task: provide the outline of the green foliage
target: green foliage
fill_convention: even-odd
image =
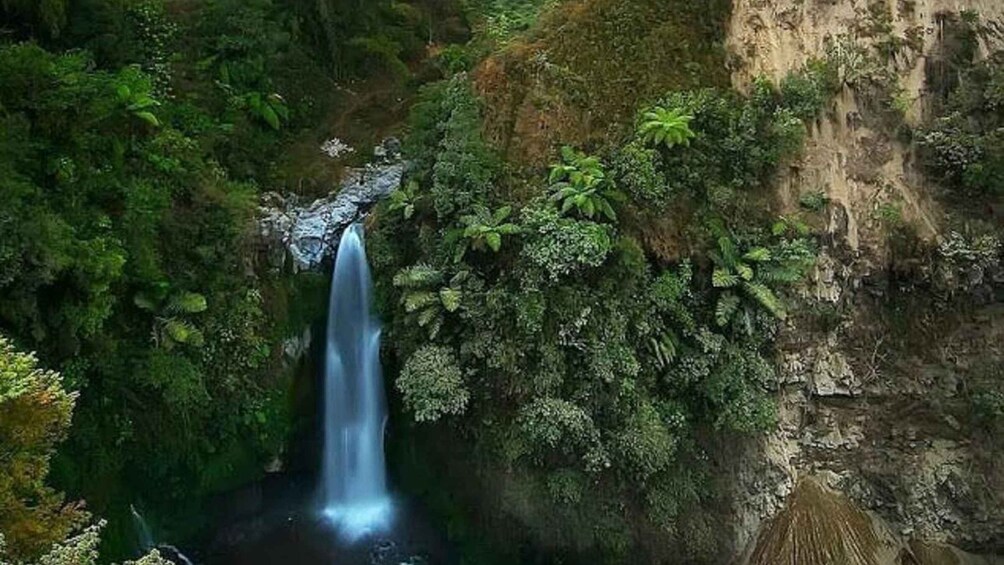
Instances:
[[[1004,246],[999,236],[991,233],[965,232],[952,231],[939,243],[934,263],[935,267],[933,280],[935,289],[949,296],[971,292],[989,283],[996,278],[1004,265]]]
[[[472,210],[472,205],[484,199],[495,176],[497,164],[492,152],[481,136],[480,106],[463,74],[449,80],[425,87],[412,114],[412,133],[406,147],[413,160],[414,179],[422,186],[429,186],[434,207],[441,221],[456,214]]]
[[[417,203],[419,187],[417,181],[410,181],[397,189],[391,194],[388,200],[388,211],[402,214],[404,220],[409,220],[414,215]]]
[[[602,265],[612,250],[614,241],[613,231],[609,226],[592,222],[563,217],[551,207],[531,206],[523,210],[523,228],[526,238],[522,253],[529,263],[544,273],[553,281],[570,274]]]
[[[132,300],[136,306],[155,315],[152,339],[157,346],[170,350],[177,345],[189,345],[200,348],[204,342],[203,333],[189,320],[185,316],[203,313],[207,308],[206,298],[201,294],[183,291],[170,293],[168,283],[162,283],[154,287],[154,291],[150,293],[137,293]]]
[[[548,8],[556,4],[556,0],[469,0],[464,3],[464,7],[473,23],[476,32],[480,39],[499,45],[511,40],[519,34],[531,28],[540,14]]]
[[[804,100],[787,100],[765,81],[758,81],[747,100],[734,93],[709,89],[671,93],[660,103],[660,107],[673,108],[682,115],[690,117],[689,126],[696,134],[687,146],[663,153],[660,169],[669,181],[664,193],[687,195],[709,204],[719,212],[734,216],[740,215],[743,200],[740,195],[762,186],[780,163],[800,149],[806,128],[798,115],[805,113],[811,104]],[[798,110],[788,107],[789,103],[801,106]]]
[[[741,295],[747,297],[779,319],[785,319],[787,315],[786,308],[770,287],[776,284],[790,284],[801,280],[814,262],[815,255],[808,241],[801,239],[780,241],[771,247],[757,246],[741,249],[729,235],[721,235],[717,240],[717,250],[710,254],[715,266],[712,276],[712,287],[724,290],[719,297],[715,311],[718,326],[728,325],[740,311],[741,301],[734,291],[741,291]]]
[[[1004,52],[998,52],[989,58],[964,70],[958,86],[951,91],[942,113],[918,132],[917,143],[921,148],[925,164],[950,190],[962,196],[1000,195],[1004,189],[1004,137],[1001,131],[1004,119]]]
[[[829,197],[822,191],[815,191],[802,194],[799,198],[799,203],[801,207],[813,212],[820,212],[824,210],[829,203]]]
[[[302,23],[313,42],[321,47],[335,76],[342,79],[361,74],[376,67],[401,77],[410,75],[404,60],[421,54],[424,43],[433,40],[428,36],[430,23],[412,3],[383,0],[360,1],[356,0],[295,1],[302,18]]]
[[[53,475],[62,486],[111,518],[126,500],[143,499],[162,522],[197,530],[206,494],[255,477],[280,448],[288,432],[287,383],[272,351],[284,313],[274,306],[266,316],[261,292],[272,281],[248,274],[246,235],[257,200],[256,186],[231,179],[264,170],[279,138],[263,106],[258,117],[247,112],[257,93],[273,93],[288,83],[279,62],[290,62],[296,52],[277,7],[268,1],[228,2],[221,0],[201,4],[183,46],[176,44],[173,25],[159,3],[87,3],[94,11],[70,18],[66,37],[98,48],[96,58],[77,48],[58,55],[30,42],[0,46],[0,317],[0,328],[37,352],[47,365],[62,368],[68,382],[82,390],[71,435],[53,462]],[[299,116],[300,95],[288,99],[289,122],[267,94],[259,101],[289,125]],[[124,549],[114,526],[107,542],[113,553]],[[184,79],[181,92],[172,84],[179,66]],[[66,534],[60,526],[52,525],[53,536]]]
[[[662,158],[658,151],[647,148],[641,143],[636,141],[621,147],[614,155],[612,163],[612,170],[616,184],[627,192],[635,202],[648,206],[660,208],[667,204],[671,195],[666,176],[662,169]]]
[[[62,495],[46,485],[50,460],[58,443],[66,437],[77,395],[66,391],[59,373],[40,369],[35,355],[18,352],[5,337],[0,336],[0,456],[0,535],[5,539],[7,553],[0,549],[0,560],[6,555],[17,560],[26,560],[37,556],[51,544],[63,539],[86,515],[74,505],[65,504]]]
[[[656,106],[643,113],[641,123],[638,129],[638,134],[645,143],[656,146],[665,145],[668,149],[678,145],[687,146],[696,135],[690,128],[690,124],[694,117],[685,113],[680,109],[670,109],[660,106]]]
[[[289,119],[289,112],[284,100],[279,94],[272,93],[265,96],[255,91],[244,96],[242,101],[251,115],[261,120],[274,130],[280,130],[281,124]]]
[[[832,95],[837,89],[835,72],[832,64],[824,60],[816,60],[811,62],[799,72],[791,73],[784,77],[779,86],[779,94],[784,106],[800,119],[807,121],[815,119]]]
[[[482,206],[475,206],[475,214],[461,217],[461,222],[464,226],[462,233],[464,244],[458,247],[458,251],[455,258],[457,262],[463,259],[468,247],[476,251],[484,251],[489,250],[498,253],[501,249],[504,236],[514,235],[520,233],[520,227],[513,223],[507,222],[512,213],[512,207],[504,206],[493,212]]]
[[[405,310],[414,320],[419,327],[426,329],[430,340],[436,338],[441,330],[448,314],[457,312],[462,306],[464,294],[463,286],[468,280],[470,273],[466,271],[459,272],[450,279],[449,284],[445,284],[445,277],[442,272],[424,263],[401,270],[394,278],[394,286],[403,290],[401,301]]]
[[[86,528],[78,534],[53,544],[37,561],[26,562],[22,565],[97,565],[99,556],[98,548],[101,543],[100,533],[106,523],[102,521]],[[155,549],[146,555],[135,561],[129,560],[122,565],[174,565],[173,562],[161,557],[159,551]],[[3,560],[5,556],[3,535],[0,533],[0,563],[7,565]]]
[[[463,415],[469,401],[469,393],[466,388],[461,370],[452,351],[449,348],[429,345],[417,350],[406,362],[396,385],[403,395],[405,404],[414,414],[415,420],[419,422],[430,422],[435,421],[446,415]]]
[[[608,179],[604,166],[597,157],[587,155],[566,145],[561,151],[563,163],[552,165],[548,180],[552,194],[552,200],[560,204],[560,212],[564,215],[574,211],[583,217],[591,219],[600,214],[612,221],[616,221],[617,217],[611,203],[623,200],[623,196]]]
[[[784,158],[796,151],[806,129],[799,115],[813,104],[806,85],[790,85],[787,98],[764,82],[748,97],[712,90],[673,93],[660,107],[680,109],[672,116],[695,134],[665,133],[657,143],[691,141],[669,149],[648,147],[639,133],[612,151],[609,171],[600,157],[564,147],[561,162],[549,167],[549,197],[525,191],[539,186],[535,171],[491,176],[481,190],[469,190],[469,178],[439,177],[441,185],[429,194],[456,207],[412,205],[410,216],[381,215],[373,240],[380,242],[373,264],[379,294],[387,296],[384,313],[394,357],[405,367],[395,383],[417,421],[432,421],[454,414],[451,424],[470,446],[476,468],[505,474],[496,511],[517,519],[532,535],[564,547],[581,547],[621,559],[640,538],[630,524],[655,522],[662,531],[704,531],[680,518],[704,497],[699,437],[713,430],[753,434],[774,424],[772,344],[785,310],[782,289],[801,280],[815,258],[805,224],[792,217],[779,220],[776,231],[749,228],[768,219],[711,199],[714,194],[751,192],[765,183]],[[673,198],[690,199],[706,226],[685,226],[715,250],[709,267],[703,242],[691,248],[695,259],[669,266],[651,261],[632,237],[638,225],[619,226],[597,218],[614,220],[615,184],[630,193],[636,204],[660,210]],[[461,75],[426,90],[414,112],[407,146],[416,183],[393,204],[396,213],[418,200],[443,162],[464,161],[456,147],[443,144],[443,125],[456,117],[449,98],[468,91]],[[456,310],[450,311],[440,292],[447,287],[457,291]],[[482,238],[481,248],[500,253],[468,254],[466,241]],[[478,163],[481,143],[464,145],[469,163]],[[467,282],[447,285],[451,273],[471,273]],[[493,245],[488,236],[500,224],[507,227]],[[470,131],[481,131],[472,112]],[[569,530],[555,541],[554,530]]]

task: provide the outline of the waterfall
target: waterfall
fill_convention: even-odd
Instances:
[[[179,565],[193,565],[192,561],[187,558],[179,549],[172,545],[166,544],[156,544],[149,525],[133,504],[130,504],[130,509],[140,547],[141,553],[146,553],[153,549],[157,549],[166,557]]]
[[[320,500],[323,514],[334,523],[346,539],[353,540],[389,528],[392,517],[392,503],[387,491],[383,441],[387,409],[379,360],[380,324],[371,311],[372,282],[363,244],[363,226],[357,222],[344,231],[337,252],[331,288],[324,374],[323,446]]]
[[[132,503],[130,509],[139,542],[140,548],[143,552],[148,551],[154,547],[155,543],[149,526],[145,520]]]

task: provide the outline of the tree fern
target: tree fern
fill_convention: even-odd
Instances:
[[[512,213],[512,207],[504,206],[493,212],[482,206],[477,206],[474,214],[463,216],[460,222],[465,226],[461,234],[462,242],[454,256],[456,262],[462,260],[467,251],[468,247],[478,251],[490,250],[497,253],[501,250],[504,236],[512,235],[520,233],[520,228],[517,224],[506,222]]]
[[[445,277],[441,271],[426,264],[421,263],[416,265],[403,269],[394,277],[393,282],[394,286],[405,288],[421,288],[435,285],[441,283]]]
[[[407,291],[403,297],[403,304],[407,313],[413,313],[438,303],[440,299],[437,293],[430,291]]]
[[[207,300],[202,294],[191,292],[179,292],[171,297],[167,303],[166,310],[171,313],[178,314],[191,314],[204,312],[207,308]]]
[[[445,277],[443,272],[426,264],[419,264],[401,270],[394,278],[394,285],[402,289],[401,303],[407,315],[420,327],[425,329],[430,339],[436,339],[445,323],[447,314],[456,312],[462,307],[464,294],[462,287],[469,278],[469,272],[462,271],[453,276],[448,284],[444,284]]]
[[[563,163],[552,165],[549,177],[552,193],[552,200],[560,204],[561,214],[568,214],[574,211],[580,215],[590,219],[601,215],[612,221],[617,221],[617,216],[611,202],[620,202],[626,199],[607,177],[603,165],[597,157],[590,156],[566,146],[562,150]]]
[[[774,293],[771,289],[764,284],[756,282],[746,282],[743,286],[746,293],[752,297],[762,306],[779,319],[785,320],[787,316],[785,308],[782,302]]]
[[[715,268],[712,274],[712,283],[715,288],[732,288],[739,284],[739,277],[725,268]]]
[[[716,306],[715,313],[716,323],[722,327],[726,326],[739,308],[741,301],[738,295],[731,292],[726,292],[720,296]]]
[[[654,145],[664,145],[670,148],[679,145],[689,145],[691,139],[696,136],[689,126],[694,117],[679,109],[668,109],[657,105],[643,115],[643,120],[639,128],[638,133],[646,143]]]

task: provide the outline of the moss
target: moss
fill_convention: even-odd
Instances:
[[[725,0],[696,3],[679,0],[588,0],[580,2],[564,2],[545,14],[531,33],[485,61],[476,72],[476,88],[487,101],[486,130],[490,139],[502,147],[514,161],[530,164],[543,164],[556,144],[596,145],[617,137],[617,132],[630,123],[637,108],[668,91],[706,86],[727,86],[729,79],[725,64],[724,29],[731,3]]]

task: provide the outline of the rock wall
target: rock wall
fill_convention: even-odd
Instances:
[[[883,43],[900,47],[888,60],[879,62],[897,81],[900,91],[893,94],[909,128],[923,119],[928,99],[925,71],[930,60],[937,55],[944,32],[942,14],[975,9],[988,24],[988,33],[983,39],[983,51],[1004,40],[1004,1],[986,0],[735,0],[727,43],[733,55],[731,61],[733,86],[744,91],[759,76],[778,81],[810,60],[822,58],[834,49],[851,44],[870,47]],[[923,178],[915,172],[913,151],[887,125],[870,92],[849,82],[812,129],[803,157],[780,178],[778,195],[786,209],[797,208],[800,194],[816,191],[824,193],[832,203],[829,229],[855,251],[863,249],[876,260],[884,253],[882,207],[893,207],[926,238],[936,237],[942,216]]]
[[[991,300],[971,301],[957,311],[940,311],[932,303],[910,304],[910,298],[891,300],[896,289],[886,273],[893,252],[880,211],[895,206],[923,240],[938,241],[944,236],[944,213],[933,196],[934,191],[917,169],[912,149],[875,107],[872,93],[849,82],[811,129],[805,152],[777,181],[777,198],[783,211],[796,212],[801,194],[818,191],[828,197],[826,248],[811,284],[805,290],[806,310],[829,311],[839,320],[823,330],[804,319],[790,322],[783,339],[778,428],[736,457],[734,452],[718,455],[732,471],[734,542],[737,555],[751,555],[759,533],[784,520],[783,509],[796,485],[807,475],[843,494],[881,521],[902,549],[893,556],[869,558],[860,563],[996,563],[1001,558],[968,556],[949,544],[982,554],[1004,554],[1004,465],[974,427],[965,394],[965,382],[975,358],[1000,363],[1004,356],[1004,304]],[[908,128],[924,120],[932,96],[924,74],[943,41],[942,13],[976,9],[988,27],[980,42],[983,52],[1002,43],[1004,3],[997,0],[736,0],[729,31],[734,86],[744,90],[760,75],[776,81],[842,42],[871,46],[890,37],[914,39],[885,65],[902,90],[897,95],[901,122]],[[877,13],[891,14],[880,34],[870,28]]]
[[[324,260],[333,257],[344,229],[361,218],[375,203],[388,196],[400,186],[406,167],[402,158],[400,143],[391,137],[374,150],[374,161],[366,167],[348,170],[340,186],[325,197],[307,204],[301,203],[296,195],[263,194],[258,221],[259,237],[272,265],[281,268],[290,258],[294,270],[317,269]]]

